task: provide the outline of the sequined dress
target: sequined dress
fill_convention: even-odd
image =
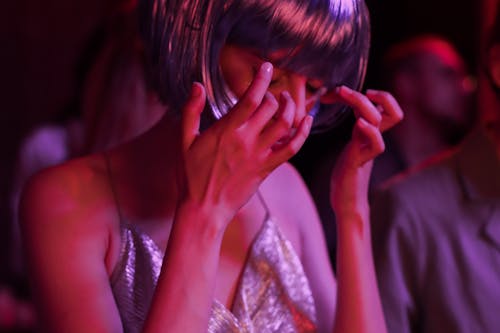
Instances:
[[[316,332],[316,312],[310,287],[299,259],[288,240],[283,236],[278,227],[268,214],[252,244],[239,281],[232,308],[228,309],[218,301],[214,299],[207,332],[214,333],[228,332],[253,333],[278,332],[282,333],[303,332]],[[163,253],[149,237],[132,226],[123,224],[122,229],[122,248],[119,260],[111,276],[111,283],[114,295],[122,320],[124,331],[128,333],[140,332],[150,305],[162,263]]]

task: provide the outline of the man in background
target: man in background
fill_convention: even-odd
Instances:
[[[385,134],[386,151],[376,159],[372,176],[372,185],[375,186],[395,174],[417,165],[437,153],[450,148],[460,142],[471,128],[474,118],[471,98],[474,87],[461,55],[449,41],[436,35],[418,35],[393,46],[387,51],[383,61],[383,88],[391,92],[398,101],[405,113],[405,119]]]
[[[482,64],[479,76],[478,99],[479,125],[457,149],[448,153],[433,164],[422,169],[390,180],[376,195],[372,206],[373,244],[380,291],[389,331],[395,333],[418,332],[435,333],[450,332],[498,332],[500,325],[500,92],[500,24],[498,0],[489,1],[488,11],[483,14],[496,13],[494,24],[488,26],[485,40],[482,44]]]

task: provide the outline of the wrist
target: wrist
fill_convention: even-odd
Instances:
[[[174,222],[174,227],[183,230],[188,229],[188,232],[194,232],[200,236],[204,240],[211,242],[221,240],[226,228],[226,227],[230,220],[229,214],[225,214],[221,208],[210,205],[188,200],[184,200],[177,205],[177,207]]]
[[[353,209],[346,210],[348,209],[341,210],[339,213],[335,212],[336,221],[337,227],[339,234],[342,233],[356,234],[363,238],[370,235],[370,227],[369,210],[368,206],[363,208]]]
[[[333,205],[332,203],[332,209],[334,210],[335,214],[337,220],[358,220],[369,221],[370,212],[369,214],[370,208],[367,200],[358,200],[357,202],[354,200],[349,201],[351,202],[345,201],[341,204]]]

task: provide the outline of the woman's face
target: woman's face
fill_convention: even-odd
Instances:
[[[251,50],[230,45],[226,45],[221,49],[220,64],[225,81],[229,88],[238,98],[241,97],[249,86],[262,63],[266,61],[273,63],[277,62],[289,54],[286,50],[273,52],[267,59],[264,59],[255,52]],[[309,112],[324,92],[323,86],[323,82],[283,69],[274,67],[272,79],[268,89],[279,101],[279,96],[281,92],[287,91],[295,101],[296,107],[296,112],[293,126],[296,127],[308,111]]]

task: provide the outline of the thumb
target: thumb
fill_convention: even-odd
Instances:
[[[354,127],[352,137],[352,141],[357,148],[356,148],[358,156],[358,165],[361,166],[367,162],[373,159],[377,156],[384,151],[385,147],[383,139],[379,129],[366,121],[362,118],[358,118]]]
[[[182,113],[182,147],[184,153],[190,147],[192,143],[199,134],[200,120],[200,115],[204,108],[206,96],[204,86],[198,82],[194,82],[192,86],[190,95],[186,103],[183,108]]]

